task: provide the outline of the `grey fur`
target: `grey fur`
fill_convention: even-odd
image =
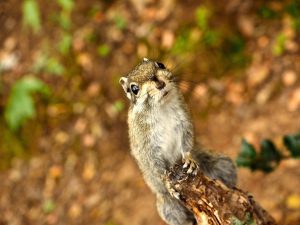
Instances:
[[[200,169],[209,177],[223,181],[226,185],[235,186],[236,182],[236,173],[234,163],[227,157],[214,154],[195,146],[193,126],[191,121],[190,114],[185,103],[182,95],[175,82],[172,73],[166,69],[159,69],[154,61],[144,59],[142,63],[135,67],[127,76],[120,79],[120,82],[127,96],[131,101],[131,105],[129,109],[128,118],[129,133],[131,153],[136,160],[146,182],[150,188],[157,196],[157,207],[160,215],[167,224],[174,225],[186,225],[193,224],[194,220],[192,214],[185,208],[181,204],[178,200],[171,196],[162,178],[166,170],[179,160],[182,159],[191,170]],[[135,95],[130,89],[132,84],[139,86],[139,92]],[[157,88],[157,82],[161,83],[165,83],[165,87],[161,90]]]

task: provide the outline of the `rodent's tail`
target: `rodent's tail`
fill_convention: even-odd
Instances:
[[[232,187],[236,186],[237,176],[236,172],[236,168],[232,160],[228,157],[210,152],[197,149],[197,150],[193,151],[192,156],[198,163],[200,167],[200,168],[204,173],[207,176],[211,178],[220,180],[225,184],[230,187]]]

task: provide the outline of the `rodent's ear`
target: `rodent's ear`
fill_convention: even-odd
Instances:
[[[121,77],[119,81],[119,82],[123,88],[124,92],[125,92],[127,97],[130,99],[131,99],[131,95],[128,83],[128,78],[124,77]]]

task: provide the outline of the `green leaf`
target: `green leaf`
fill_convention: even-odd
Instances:
[[[43,69],[47,63],[48,58],[47,57],[46,53],[42,53],[44,54],[41,54],[37,57],[36,58],[32,66],[32,69],[34,73],[37,73],[41,71],[42,69],[43,71]]]
[[[290,15],[295,18],[299,18],[300,16],[300,3],[299,1],[295,1],[295,0],[293,1],[285,7],[285,11]]]
[[[279,151],[276,147],[273,142],[267,139],[264,139],[261,143],[261,149],[260,156],[264,161],[265,162],[276,162],[278,163],[282,158],[282,157]]]
[[[116,15],[114,18],[115,24],[118,29],[122,30],[126,28],[126,23],[125,19],[121,16],[120,15]]]
[[[26,76],[15,83],[10,94],[5,110],[5,119],[9,127],[15,132],[26,120],[34,117],[36,112],[35,111],[34,102],[32,97],[32,93],[36,93],[37,92],[41,93],[45,95],[49,94],[49,90],[47,86],[40,80],[36,78],[30,76]]]
[[[272,48],[272,51],[275,56],[279,56],[282,55],[285,49],[285,43],[287,38],[286,37],[284,34],[281,33],[277,35],[276,38],[275,42]]]
[[[292,157],[296,157],[295,158],[300,156],[300,133],[293,135],[288,135],[284,136],[283,140],[284,144],[286,147],[290,152]]]
[[[187,52],[191,50],[192,48],[192,44],[190,40],[190,33],[188,31],[184,31],[179,35],[178,35],[172,48],[172,52],[175,54],[182,54]]]
[[[220,41],[220,33],[218,31],[212,30],[207,30],[203,35],[203,42],[208,45],[210,46],[214,46],[218,44]]]
[[[33,29],[34,32],[36,33],[40,30],[41,26],[40,19],[40,14],[38,6],[36,1],[34,0],[25,0],[23,3],[23,22],[24,26],[27,26]]]
[[[107,44],[104,44],[100,45],[97,49],[97,53],[102,57],[106,57],[110,52],[110,46],[107,45]]]
[[[124,108],[124,103],[120,100],[119,100],[114,103],[114,107],[117,112],[121,112]]]
[[[56,75],[62,75],[65,71],[65,69],[61,63],[54,57],[47,59],[47,63],[45,67],[45,72]]]
[[[231,223],[234,225],[244,225],[244,222],[238,219],[237,217],[233,216],[232,219]]]
[[[262,17],[266,19],[273,19],[277,17],[278,17],[278,13],[267,6],[265,5],[263,6],[259,9],[258,14]]]
[[[196,22],[199,27],[201,30],[205,30],[207,27],[209,15],[210,14],[208,9],[206,7],[202,6],[201,6],[196,9],[195,18],[196,16]]]
[[[55,202],[51,199],[47,199],[49,200],[45,200],[42,206],[43,211],[48,214],[54,211],[56,207],[56,206]]]
[[[61,27],[62,28],[66,30],[69,30],[70,29],[72,24],[71,20],[70,13],[66,11],[62,11],[59,16],[58,19],[59,24]]]
[[[243,167],[251,167],[255,161],[256,157],[256,152],[253,146],[244,139],[242,141],[241,148],[240,152],[236,160],[237,165]]]
[[[266,139],[262,141],[260,146],[261,148],[259,159],[259,162],[255,163],[257,164],[256,166],[257,168],[262,170],[265,172],[269,172],[273,171],[278,164],[282,158],[282,157],[279,151],[275,146],[272,141]]]
[[[68,11],[72,11],[74,7],[74,1],[72,0],[57,0],[57,3],[64,9],[62,10]]]
[[[72,43],[72,36],[70,34],[64,33],[62,37],[58,44],[58,48],[61,54],[62,53],[64,55],[68,54],[70,50]]]
[[[244,221],[239,220],[237,217],[233,216],[232,220],[232,224],[235,225],[256,225],[256,222],[255,224],[254,220],[249,212],[246,212],[245,217],[243,220]]]

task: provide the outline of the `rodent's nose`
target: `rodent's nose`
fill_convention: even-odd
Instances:
[[[166,85],[164,81],[158,81],[156,84],[156,88],[160,90],[162,90]]]

